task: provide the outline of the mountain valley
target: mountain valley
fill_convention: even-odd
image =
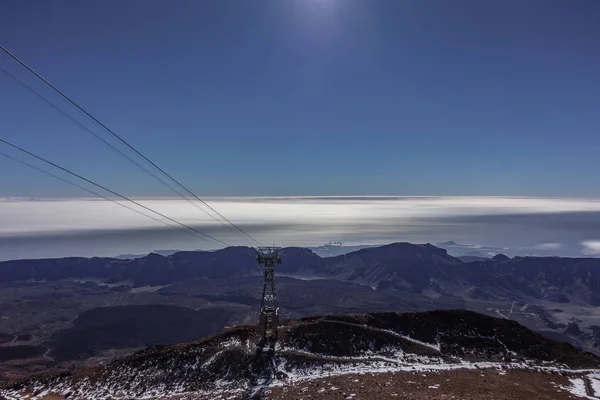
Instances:
[[[155,345],[170,345],[196,339],[219,331],[226,326],[254,324],[258,319],[259,290],[263,281],[253,248],[235,247],[212,252],[181,252],[166,256],[155,254],[129,260],[102,258],[72,258],[48,260],[21,260],[0,263],[0,294],[3,307],[0,322],[0,377],[4,380],[21,378],[44,371],[66,371],[103,364]],[[363,249],[339,256],[323,258],[304,248],[285,248],[276,278],[282,318],[288,320],[317,315],[383,312],[408,312],[447,309],[465,309],[515,321],[550,338],[568,342],[582,349],[598,353],[600,349],[600,314],[596,306],[600,297],[600,260],[550,257],[496,257],[485,261],[464,262],[435,246],[397,243],[379,247]]]

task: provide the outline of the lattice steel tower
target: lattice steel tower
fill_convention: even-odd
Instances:
[[[264,264],[264,284],[262,294],[260,314],[260,330],[263,338],[267,341],[275,341],[277,338],[277,328],[279,320],[279,308],[277,304],[274,276],[275,264],[281,264],[281,249],[278,247],[257,247],[258,254],[257,258],[258,264]]]

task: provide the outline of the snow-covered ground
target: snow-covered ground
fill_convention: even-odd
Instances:
[[[492,370],[504,378],[510,370],[525,370],[569,375],[570,384],[556,387],[581,398],[600,399],[600,370],[575,370],[556,363],[527,360],[519,362],[472,362],[456,357],[431,355],[423,356],[405,352],[401,349],[388,346],[378,351],[369,351],[357,357],[350,357],[323,355],[289,345],[277,345],[270,361],[270,373],[253,384],[247,379],[236,376],[224,376],[219,379],[212,379],[208,389],[198,389],[195,374],[199,371],[207,371],[225,353],[231,351],[241,351],[247,354],[256,352],[256,345],[232,335],[216,345],[217,351],[208,358],[205,347],[196,347],[188,350],[185,364],[177,364],[175,358],[158,360],[151,358],[133,366],[126,364],[115,365],[91,379],[89,375],[81,378],[61,377],[43,383],[33,381],[27,389],[27,394],[14,390],[0,390],[0,395],[10,400],[42,400],[50,394],[63,396],[69,393],[69,399],[125,398],[148,399],[167,399],[179,396],[194,398],[215,398],[220,394],[232,398],[239,398],[271,388],[278,388],[310,381],[347,375],[365,375],[395,373],[439,373],[462,370]],[[439,351],[439,344],[426,343],[394,333],[421,345]],[[305,358],[316,361],[308,367],[302,362]],[[171,376],[174,380],[165,380],[164,376]],[[439,389],[433,384],[429,389]]]

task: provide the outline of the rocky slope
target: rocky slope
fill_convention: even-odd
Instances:
[[[560,373],[590,383],[600,367],[600,358],[563,343],[555,342],[529,330],[515,322],[459,310],[416,313],[385,313],[307,318],[282,324],[278,329],[279,339],[274,347],[260,342],[256,326],[245,326],[228,329],[219,334],[195,341],[173,346],[148,349],[105,366],[56,375],[41,376],[4,385],[0,392],[6,399],[59,399],[134,398],[218,398],[222,396],[238,399],[276,397],[277,390],[319,380],[368,374],[376,378],[378,374],[427,372],[440,373],[467,371],[478,369],[502,371],[510,370],[543,373],[548,384],[553,380],[552,373]]]

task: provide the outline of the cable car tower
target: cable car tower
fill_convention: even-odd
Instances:
[[[260,331],[263,339],[267,342],[275,342],[277,338],[277,328],[279,320],[279,308],[276,301],[276,293],[274,277],[275,264],[281,264],[281,247],[257,247],[258,254],[257,258],[258,264],[264,264],[264,284],[262,294],[260,313]]]

